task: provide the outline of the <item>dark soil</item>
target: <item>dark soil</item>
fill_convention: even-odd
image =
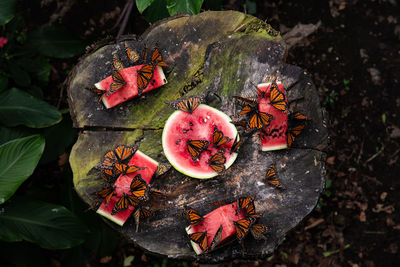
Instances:
[[[327,184],[318,206],[307,218],[290,233],[282,244],[270,257],[256,261],[245,261],[237,260],[224,264],[224,266],[335,266],[397,266],[400,259],[400,195],[395,193],[400,189],[399,169],[400,135],[399,107],[400,103],[399,85],[400,69],[400,4],[394,0],[367,0],[291,1],[272,0],[257,2],[257,12],[255,16],[266,21],[283,33],[298,24],[315,24],[321,20],[320,28],[289,51],[287,62],[302,67],[310,73],[320,94],[321,104],[329,111],[330,127],[330,144],[327,150]],[[78,35],[95,41],[109,34],[116,35],[120,27],[113,28],[125,1],[63,1],[72,4],[71,9],[60,17],[65,25]],[[87,266],[108,265],[122,265],[127,255],[135,255],[132,266],[181,265],[198,265],[194,263],[179,263],[146,254],[122,238],[114,253],[110,257],[96,258]],[[58,10],[56,1],[50,1],[42,8],[36,3],[25,4],[28,16],[27,24],[36,27],[47,23],[51,14]],[[141,34],[148,26],[143,17],[134,8],[125,33]],[[64,81],[63,70],[72,68],[76,61],[63,62],[55,60],[52,74],[54,90]],[[244,11],[243,2],[225,1],[224,8]],[[53,91],[50,102],[57,103],[59,95],[58,91]],[[62,101],[66,105],[65,93]]]

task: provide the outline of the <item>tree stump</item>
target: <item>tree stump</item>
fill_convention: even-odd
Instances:
[[[173,258],[214,262],[242,257],[241,247],[237,242],[205,255],[196,256],[188,241],[185,230],[187,222],[176,214],[183,212],[185,204],[205,214],[216,208],[205,205],[215,201],[234,200],[242,196],[256,195],[255,204],[258,212],[264,214],[260,221],[272,229],[265,240],[246,239],[247,251],[245,257],[259,258],[271,253],[284,239],[287,232],[298,224],[315,206],[324,187],[325,155],[323,151],[327,143],[326,118],[320,106],[317,92],[309,76],[301,68],[284,63],[286,48],[278,32],[257,18],[238,12],[226,11],[222,12],[206,12],[193,16],[184,16],[171,18],[154,25],[139,38],[127,36],[119,40],[98,46],[80,61],[70,76],[68,83],[70,108],[75,127],[81,130],[79,137],[71,152],[70,161],[74,176],[74,185],[81,198],[91,206],[95,201],[93,193],[101,189],[102,182],[94,168],[106,152],[118,144],[133,144],[140,141],[140,150],[160,162],[166,161],[162,151],[161,136],[164,123],[173,111],[164,101],[173,101],[183,95],[194,95],[207,92],[206,103],[233,117],[240,109],[231,96],[254,92],[252,83],[267,82],[272,75],[282,82],[287,91],[289,104],[311,118],[311,122],[298,138],[291,149],[262,153],[258,134],[252,135],[242,146],[236,161],[222,176],[206,180],[189,178],[173,169],[165,175],[151,181],[152,187],[166,194],[166,199],[152,204],[155,216],[140,223],[140,231],[136,233],[133,217],[128,220],[123,227],[111,224],[137,245],[150,252]],[[94,94],[84,89],[110,75],[112,71],[112,53],[116,53],[124,63],[124,41],[138,52],[147,44],[150,48],[157,43],[169,67],[164,68],[168,80],[167,84],[138,98],[109,109],[98,103]],[[287,189],[282,191],[273,188],[264,183],[266,170],[272,163],[276,164],[280,179]]]

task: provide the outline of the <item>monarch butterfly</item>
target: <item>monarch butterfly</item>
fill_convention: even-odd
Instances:
[[[250,231],[253,237],[257,240],[261,239],[265,239],[267,238],[263,235],[266,233],[270,231],[270,229],[264,225],[260,223],[256,223],[258,224],[253,224],[250,229]]]
[[[255,85],[252,81],[251,84],[255,87],[257,91],[257,95],[262,98],[266,98],[268,96],[267,92],[259,89],[257,85]]]
[[[164,174],[171,168],[171,164],[167,163],[160,163],[157,167],[156,171],[155,172],[155,176],[160,176]]]
[[[113,80],[107,93],[106,92],[106,96],[109,96],[124,86],[126,83],[124,79],[120,73],[116,70],[114,70],[112,76],[112,80]]]
[[[135,206],[139,205],[140,201],[139,199],[130,194],[123,193],[123,196],[119,199],[115,205],[112,210],[111,215],[114,215],[119,212],[125,210],[130,206]]]
[[[256,107],[258,103],[257,104],[257,99],[255,98],[249,98],[237,96],[232,96],[237,100],[238,100],[240,105],[244,106],[248,105],[252,107]]]
[[[224,152],[220,150],[210,158],[208,162],[207,162],[212,169],[220,175],[224,173],[225,169],[226,157],[224,156]]]
[[[273,118],[273,116],[267,113],[263,112],[254,112],[247,124],[246,127],[246,131],[249,132],[255,129],[258,130],[263,128],[267,126],[269,126],[270,123]]]
[[[117,175],[124,174],[122,175],[133,173],[135,172],[143,169],[147,167],[141,168],[143,167],[138,167],[134,165],[130,165],[119,163],[115,163],[114,166],[115,169],[114,170],[115,175]]]
[[[175,101],[166,102],[169,104],[174,108],[185,112],[192,113],[201,103],[203,99],[203,97],[199,96],[190,96],[187,98],[181,98]]]
[[[262,217],[261,216],[261,214],[257,214],[256,211],[254,201],[250,202],[246,209],[246,212],[249,217],[258,218]]]
[[[193,161],[196,162],[199,158],[202,152],[206,151],[208,146],[209,146],[210,142],[205,140],[189,140],[191,139],[187,140],[187,148],[190,155]]]
[[[102,101],[103,96],[106,92],[106,91],[96,88],[84,88],[92,92],[97,94],[99,97],[98,103],[100,103],[101,99]]]
[[[120,71],[123,69],[124,69],[124,68],[123,64],[119,61],[116,54],[113,54],[114,59],[113,62],[113,66],[115,70]]]
[[[140,219],[144,219],[153,215],[151,211],[149,209],[141,207],[137,207],[134,213],[135,222],[136,226],[136,232],[138,232],[138,230]]]
[[[138,61],[139,59],[139,57],[137,53],[133,50],[132,50],[129,48],[127,43],[126,42],[124,43],[126,52],[128,59],[134,63]]]
[[[113,150],[115,155],[120,163],[127,163],[127,161],[129,161],[136,152],[138,148],[136,145],[131,146],[123,145],[117,145]]]
[[[191,225],[195,225],[202,221],[203,219],[203,217],[195,210],[191,208],[186,208],[184,212],[183,211],[183,216],[187,219],[189,220]]]
[[[300,135],[300,134],[305,127],[305,125],[303,124],[293,127],[289,128],[287,133],[287,137],[288,147],[292,147],[291,146],[294,141],[296,136]]]
[[[142,60],[146,62],[147,58],[148,51],[147,50],[147,43],[142,51],[141,56]]]
[[[290,114],[289,117],[290,120],[309,120],[309,117],[306,116],[301,113],[296,111],[296,112]]]
[[[141,69],[137,71],[137,81],[138,95],[141,95],[143,91],[148,85],[148,84],[153,77],[154,71],[154,67],[153,65],[145,64]]]
[[[113,195],[115,194],[115,187],[113,186],[109,187],[108,187],[96,193],[100,196],[100,197],[104,199],[106,207],[107,207],[108,203]]]
[[[215,124],[213,134],[213,146],[217,148],[222,145],[232,140],[233,139],[227,138],[229,137],[224,136],[222,131],[218,130],[218,128]]]
[[[247,235],[251,227],[255,221],[255,218],[249,217],[234,222],[236,232],[236,236],[239,242]]]
[[[118,162],[118,159],[113,151],[108,151],[103,157],[102,161],[100,165],[102,169],[110,169],[114,168],[114,164]]]
[[[237,152],[243,142],[242,140],[239,140],[239,135],[237,134],[234,140],[234,142],[230,150],[230,154],[234,153],[238,153]]]
[[[103,175],[103,176],[102,175],[103,180],[106,176],[108,180],[115,176],[116,176],[116,174],[113,168],[111,169],[101,169],[102,173],[100,174]],[[104,178],[103,178],[104,175],[105,176]]]
[[[212,250],[216,248],[220,243],[221,242],[223,226],[221,224],[217,231],[213,238],[213,239],[210,245],[210,250]]]
[[[278,176],[275,168],[275,164],[272,164],[268,169],[266,173],[266,179],[269,184],[279,189],[285,189],[285,188],[280,182],[278,179]]]
[[[277,84],[274,82],[272,82],[270,92],[270,104],[275,108],[285,113],[288,113],[288,103],[287,103],[285,95],[279,90]]]
[[[159,52],[158,45],[156,45],[154,49],[152,54],[152,58],[151,61],[153,66],[167,66],[167,63],[164,62],[161,53]]]
[[[239,210],[246,209],[247,209],[247,208],[251,202],[253,202],[255,198],[255,196],[250,196],[252,197],[242,197],[238,199],[238,204]]]
[[[188,234],[189,239],[194,242],[198,244],[200,244],[199,245],[203,252],[207,252],[208,248],[207,233],[207,231],[203,232],[198,232],[190,234]]]
[[[149,188],[146,182],[142,179],[140,174],[137,174],[132,180],[130,186],[130,191],[134,197],[135,196],[137,199],[141,200],[145,200],[148,198],[148,194]]]

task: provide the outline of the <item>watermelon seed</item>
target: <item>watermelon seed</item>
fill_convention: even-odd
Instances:
[[[188,125],[193,126],[193,123],[191,122],[188,123],[190,124]]]

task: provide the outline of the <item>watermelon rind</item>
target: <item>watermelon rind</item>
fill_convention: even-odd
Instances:
[[[115,223],[122,227],[123,226],[125,222],[124,220],[120,220],[116,215],[118,214],[112,215],[104,210],[99,208],[96,212],[96,213],[101,215]]]
[[[190,242],[194,251],[195,251],[196,255],[199,255],[204,252],[202,250],[199,245],[199,244],[196,243],[190,240]],[[185,228],[186,232],[188,235],[192,233],[194,233],[194,232],[191,226],[189,226]]]
[[[209,173],[199,172],[195,170],[189,170],[178,164],[176,162],[171,154],[171,152],[165,144],[167,144],[167,140],[169,132],[168,130],[171,124],[175,123],[175,119],[182,111],[177,110],[173,112],[167,120],[165,124],[162,136],[162,141],[164,153],[166,157],[173,167],[180,172],[186,175],[194,178],[203,179],[207,179],[215,177],[219,174],[211,170]],[[210,106],[202,104],[198,107],[207,108],[218,114],[226,120],[227,125],[231,125],[230,126],[234,132],[235,136],[237,135],[237,131],[235,126],[230,123],[231,119],[228,115]],[[231,157],[227,160],[225,164],[225,168],[227,169],[233,164],[237,157],[237,153],[232,153]]]

